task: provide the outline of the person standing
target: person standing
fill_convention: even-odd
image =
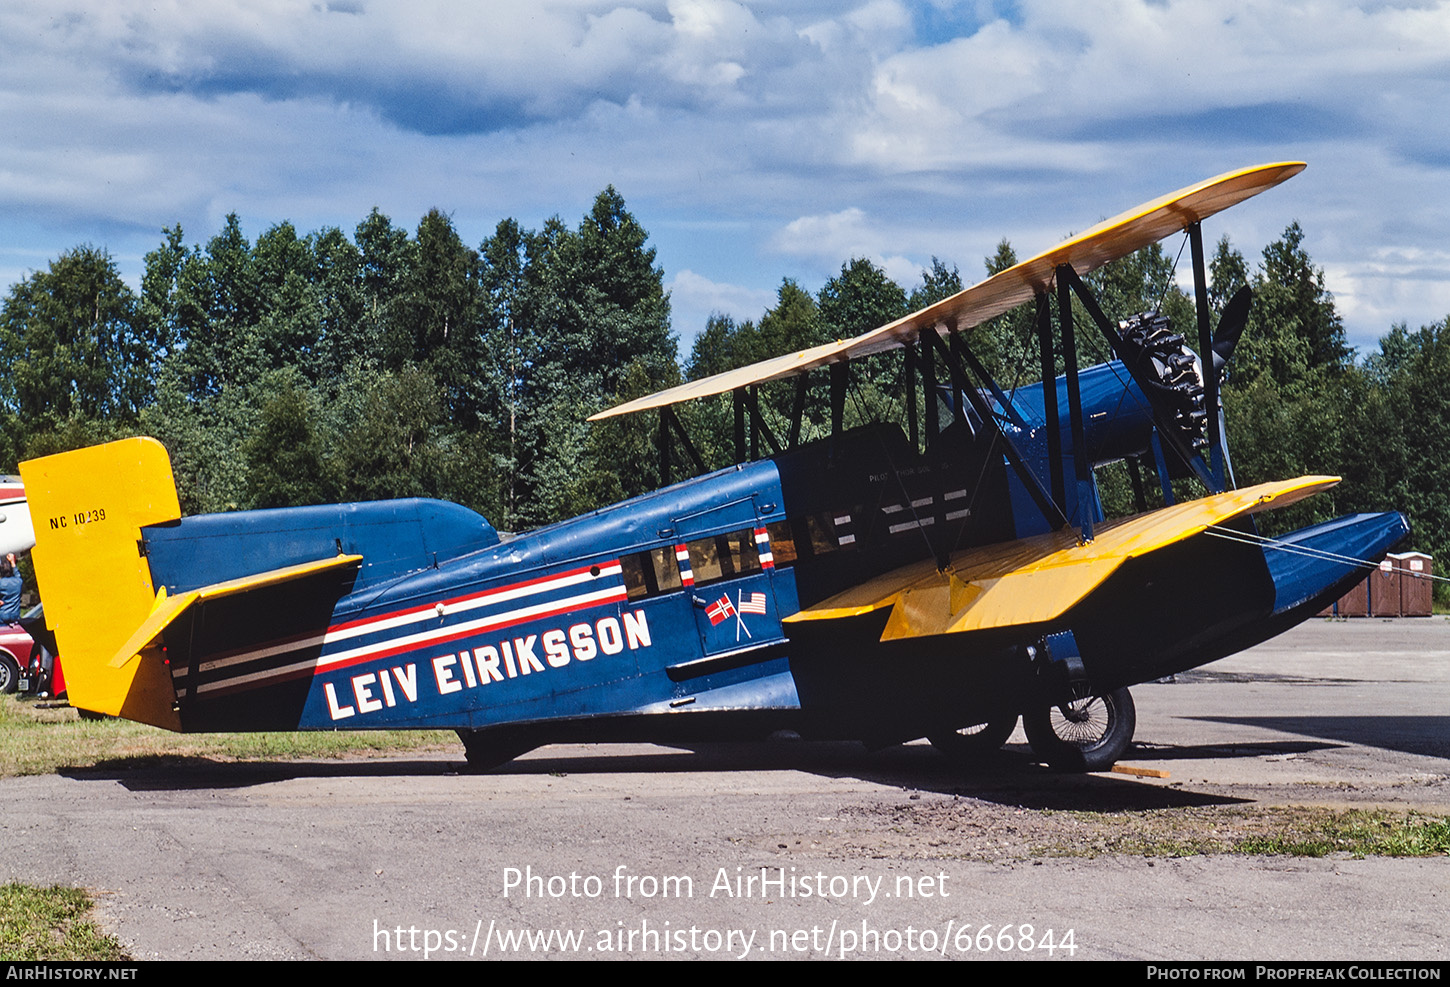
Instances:
[[[0,563],[0,623],[13,624],[18,623],[21,613],[21,597],[23,590],[23,581],[16,569],[16,556],[10,552]]]

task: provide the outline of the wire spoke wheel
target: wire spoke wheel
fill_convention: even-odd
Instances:
[[[1126,687],[1099,694],[1080,686],[1076,696],[1059,704],[1043,707],[1023,715],[1023,725],[1034,752],[1055,769],[1071,771],[1106,771],[1128,748],[1136,728],[1136,714],[1131,696]]]
[[[1111,731],[1114,712],[1111,706],[1102,696],[1089,696],[1073,699],[1061,705],[1050,707],[1048,714],[1053,733],[1064,742],[1086,749],[1101,744]]]

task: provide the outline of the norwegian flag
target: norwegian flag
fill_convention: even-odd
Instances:
[[[740,597],[739,610],[742,614],[752,614],[765,615],[767,610],[765,593],[760,592],[753,592],[748,599]]]
[[[735,607],[726,594],[709,606],[705,612],[712,626],[715,626],[732,616],[736,615]]]

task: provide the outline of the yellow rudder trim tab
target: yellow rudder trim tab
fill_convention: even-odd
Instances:
[[[73,706],[179,731],[171,678],[162,662],[143,659],[115,667],[111,660],[159,605],[148,565],[140,551],[141,527],[180,520],[181,512],[169,457],[160,442],[145,437],[128,439],[20,463],[36,533],[36,546],[31,555],[49,626],[56,636]]]

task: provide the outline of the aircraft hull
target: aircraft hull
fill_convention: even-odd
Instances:
[[[1269,544],[1256,543],[1249,525],[1239,525],[1244,542],[1205,533],[1130,562],[1055,623],[863,645],[862,641],[878,641],[888,616],[884,609],[853,618],[791,625],[792,669],[801,699],[805,730],[824,736],[850,735],[877,744],[888,744],[1021,711],[1060,699],[1072,676],[1064,662],[1050,659],[1040,641],[1070,631],[1083,676],[1097,692],[1137,684],[1194,668],[1261,643],[1312,616],[1367,575],[1361,559],[1379,559],[1409,533],[1404,517],[1394,512],[1354,515],[1296,531]]]

